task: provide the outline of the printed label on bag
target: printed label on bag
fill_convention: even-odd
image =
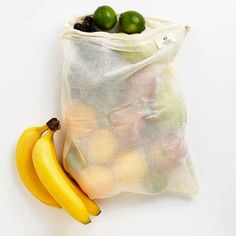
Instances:
[[[162,35],[155,40],[157,47],[160,49],[171,44],[175,43],[176,41],[176,40],[171,33],[166,33]]]

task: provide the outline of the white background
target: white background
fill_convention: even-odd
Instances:
[[[0,126],[1,130],[0,143],[0,223],[1,235],[18,236],[72,236],[76,235],[90,236],[153,235],[174,236],[197,236],[201,235],[214,236],[236,236],[236,81],[236,3],[232,0],[201,0],[195,1],[183,0],[173,1],[135,0],[123,1],[41,0],[4,1],[0,0],[0,98],[1,118]],[[188,111],[188,123],[186,137],[193,162],[202,191],[193,199],[180,198],[173,196],[165,195],[158,197],[149,197],[127,194],[98,202],[103,211],[99,217],[93,218],[93,222],[86,227],[75,221],[62,210],[54,209],[45,206],[32,197],[26,190],[18,178],[15,166],[15,145],[20,134],[26,127],[43,123],[52,116],[60,117],[60,85],[63,56],[59,38],[59,34],[65,21],[74,14],[81,14],[94,11],[97,7],[106,3],[110,5],[118,12],[133,9],[147,15],[160,17],[191,25],[192,30],[186,38],[176,60],[176,66],[182,78],[182,85],[186,99]],[[64,137],[64,133],[60,132],[57,136],[58,151],[61,151]]]

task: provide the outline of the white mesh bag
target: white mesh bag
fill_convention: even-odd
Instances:
[[[186,34],[186,26],[159,19],[146,18],[146,29],[140,34],[129,35],[122,33],[99,32],[89,33],[74,30],[73,25],[82,17],[75,17],[66,24],[62,36],[62,41],[65,57],[63,72],[62,99],[62,112],[67,134],[63,155],[63,164],[65,169],[78,183],[90,198],[103,198],[112,196],[122,192],[128,192],[150,194],[157,194],[163,192],[174,192],[192,194],[198,191],[198,185],[194,175],[184,137],[184,131],[186,123],[186,113],[184,101],[172,63]]]

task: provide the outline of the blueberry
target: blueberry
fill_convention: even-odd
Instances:
[[[74,29],[79,30],[84,32],[88,32],[88,28],[84,25],[80,23],[76,23],[74,26]]]
[[[74,25],[74,29],[79,30],[81,30],[85,27],[80,23],[75,23]]]
[[[82,24],[85,26],[88,31],[90,31],[90,28],[92,28],[93,22],[93,18],[89,16],[86,16],[84,19]]]
[[[84,24],[86,21],[86,24],[92,25],[93,23],[93,18],[90,16],[86,16],[84,19]]]
[[[83,20],[83,22],[81,23],[75,23],[74,25],[74,29],[86,32],[93,32],[97,31],[92,27],[93,22],[93,18],[89,16],[86,16]]]

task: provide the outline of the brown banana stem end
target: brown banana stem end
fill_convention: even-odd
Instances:
[[[60,130],[61,126],[60,122],[57,118],[53,118],[49,120],[46,124],[50,130],[54,131],[54,132],[58,130]]]

